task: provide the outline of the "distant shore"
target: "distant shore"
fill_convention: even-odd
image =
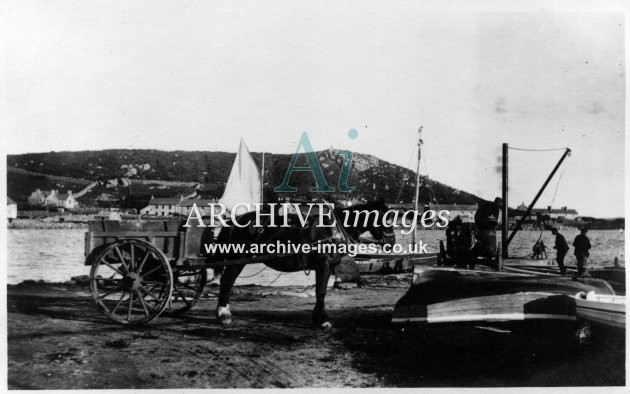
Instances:
[[[60,221],[58,217],[49,217],[51,218],[31,219],[14,219],[6,225],[8,229],[83,229],[87,229],[87,219],[78,218],[74,218],[71,220],[66,220]]]

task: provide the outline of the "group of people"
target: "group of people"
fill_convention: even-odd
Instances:
[[[586,234],[587,234],[588,230],[587,228],[582,228],[579,234],[575,238],[573,243],[574,249],[574,255],[576,256],[577,264],[577,277],[583,277],[586,273],[586,265],[589,255],[589,251],[591,247],[590,241]],[[551,231],[555,236],[556,260],[562,275],[566,275],[566,268],[564,264],[564,259],[570,248],[564,236],[560,234],[557,228],[553,227],[552,226]]]
[[[475,226],[483,233],[490,233],[493,235],[497,225],[497,222],[503,202],[501,198],[497,198],[492,202],[481,203],[474,217]],[[577,262],[577,277],[583,277],[586,275],[586,265],[591,247],[590,241],[587,235],[588,228],[582,228],[579,235],[576,236],[573,243],[574,251]],[[570,248],[564,236],[558,232],[557,228],[553,227],[550,229],[555,238],[556,260],[562,275],[566,275],[566,268],[564,264],[564,260]],[[453,257],[455,256],[456,243],[462,226],[461,218],[459,216],[450,222],[446,230],[447,240],[447,254]],[[533,249],[534,254],[534,258],[546,258],[546,248],[541,238],[539,239]],[[494,241],[494,239],[487,241]],[[488,242],[491,244],[495,242]]]

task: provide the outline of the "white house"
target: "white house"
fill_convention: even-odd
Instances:
[[[33,192],[31,194],[28,198],[27,201],[29,206],[41,206],[45,205],[47,194],[38,188]]]
[[[190,213],[194,204],[197,206],[199,213],[203,216],[209,216],[212,214],[211,209],[209,205],[211,203],[217,203],[216,199],[190,199],[188,200],[184,200],[179,204],[178,213],[183,216],[188,216]]]
[[[7,197],[7,218],[10,220],[17,218],[17,203],[14,202],[11,198]]]
[[[79,204],[77,200],[73,197],[72,191],[68,190],[67,193],[60,193],[56,190],[52,189],[49,195],[45,198],[45,205],[51,207],[64,208],[68,210],[73,210],[78,208]]]
[[[537,220],[538,216],[548,215],[550,220],[557,220],[561,221],[566,220],[578,220],[578,212],[574,209],[570,209],[565,206],[558,209],[555,209],[550,206],[546,208],[534,208],[528,218],[530,220]],[[523,203],[517,207],[518,210],[525,211],[528,209]]]
[[[434,204],[430,203],[428,208],[431,210],[436,211],[436,214],[441,211],[445,210],[450,212],[448,216],[449,221],[452,221],[455,217],[459,216],[463,223],[474,222],[474,215],[478,209],[478,205],[464,205],[454,204],[450,205],[446,204]]]
[[[181,196],[178,198],[153,198],[150,200],[148,205],[140,210],[140,214],[146,215],[159,216],[168,216],[175,213],[179,213],[179,208],[180,204],[183,200]]]

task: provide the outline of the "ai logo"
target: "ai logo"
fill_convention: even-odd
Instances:
[[[325,178],[316,155],[313,150],[307,132],[302,133],[302,134],[295,153],[293,155],[283,181],[281,185],[274,188],[274,192],[297,192],[296,188],[289,185],[290,176],[294,172],[311,172],[315,178],[316,186],[310,189],[311,192],[335,192],[335,188],[330,186],[327,182]],[[352,152],[347,150],[338,150],[334,152],[343,157],[342,167],[340,172],[337,186],[340,192],[345,193],[350,192],[355,188],[347,186],[347,182],[352,161]],[[305,167],[295,165],[301,151],[303,150],[309,165]],[[351,129],[347,134],[351,139],[355,139],[359,135],[355,129]]]

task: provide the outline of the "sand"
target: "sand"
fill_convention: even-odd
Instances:
[[[232,302],[234,324],[228,327],[219,325],[214,316],[216,288],[207,288],[204,296],[193,309],[181,318],[160,317],[144,326],[123,326],[112,323],[98,313],[88,290],[71,284],[24,284],[8,287],[8,383],[12,389],[166,388],[355,387],[536,386],[625,385],[625,349],[623,333],[595,330],[589,342],[579,346],[572,338],[570,329],[546,326],[437,325],[425,327],[391,325],[389,320],[395,302],[408,289],[407,277],[398,276],[368,278],[366,288],[331,289],[326,303],[335,328],[327,332],[312,329],[310,319],[314,298],[310,289],[246,286],[237,287]]]

